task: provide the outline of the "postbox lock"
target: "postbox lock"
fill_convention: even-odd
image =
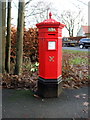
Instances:
[[[50,62],[54,62],[54,56],[49,56],[49,60]]]

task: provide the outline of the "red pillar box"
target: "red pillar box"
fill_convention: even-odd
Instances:
[[[38,94],[43,97],[58,97],[61,92],[62,86],[61,88],[62,82],[62,29],[65,25],[59,22],[58,22],[51,18],[51,12],[49,15],[50,18],[48,19],[43,21],[43,22],[36,24],[36,25],[39,29],[39,63],[40,63],[39,68],[39,72],[38,89]]]

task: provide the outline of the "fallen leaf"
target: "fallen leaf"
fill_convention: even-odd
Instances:
[[[79,98],[80,98],[80,95],[77,95],[74,97]]]
[[[44,99],[41,100],[44,102]]]
[[[85,99],[87,97],[82,97]]]
[[[88,113],[88,109],[84,109],[83,111],[84,113]]]
[[[74,86],[75,89],[79,89],[79,87],[78,86]]]
[[[38,95],[34,94],[34,97],[39,98],[40,98]]]
[[[83,104],[84,106],[88,106],[90,104],[88,102],[84,102]]]
[[[86,96],[88,94],[82,94],[82,96]]]

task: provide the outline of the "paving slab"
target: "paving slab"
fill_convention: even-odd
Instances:
[[[82,87],[84,88],[76,89],[63,89],[63,91],[60,96],[61,97],[55,98],[49,98],[41,99],[43,98],[34,97],[32,92],[29,90],[24,90],[7,89],[3,89],[2,92],[2,117],[5,118],[88,118],[88,87]]]

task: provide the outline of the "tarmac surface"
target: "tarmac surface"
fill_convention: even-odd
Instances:
[[[82,49],[78,48],[80,47],[78,46],[74,47],[61,47],[64,49],[69,50],[82,51],[86,51],[86,52],[90,51],[90,47],[89,49],[84,48]]]
[[[2,91],[2,117],[4,118],[88,118],[88,87],[82,87],[84,88],[76,89],[64,89],[59,98],[46,98],[44,99],[36,97],[33,94],[30,90],[26,90],[4,89]],[[71,119],[73,120],[75,119]]]

